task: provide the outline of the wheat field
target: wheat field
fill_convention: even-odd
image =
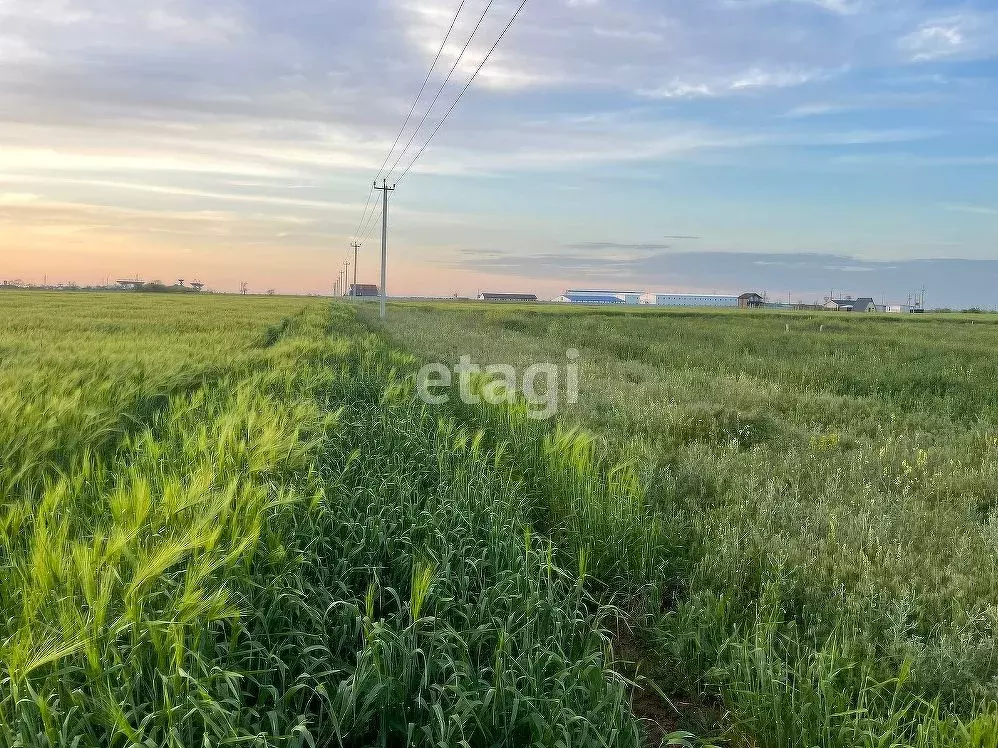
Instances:
[[[0,458],[0,746],[640,745],[642,727],[629,710],[629,686],[615,667],[606,624],[616,612],[593,598],[577,561],[567,570],[557,565],[551,539],[531,530],[534,508],[510,455],[486,445],[484,435],[416,401],[409,372],[415,361],[357,322],[352,311],[312,300],[18,294],[1,295]]]
[[[468,354],[481,363],[558,360],[569,347],[582,352],[579,403],[562,408],[557,428],[591,439],[586,458],[609,475],[617,464],[636,474],[635,484],[601,512],[591,506],[554,517],[552,533],[562,547],[600,548],[620,538],[622,547],[606,549],[604,579],[622,596],[639,632],[645,667],[674,702],[685,702],[693,729],[710,735],[722,715],[727,739],[771,746],[993,746],[998,744],[996,635],[998,631],[998,428],[998,318],[987,315],[900,316],[679,310],[409,304],[392,313],[384,331],[421,359],[451,361]]]
[[[387,325],[368,307],[316,299],[10,293],[0,302],[0,746],[526,746],[998,746],[994,646],[998,592],[995,517],[998,320],[989,317],[867,318],[739,313],[577,310],[449,304],[394,304]],[[428,406],[417,397],[416,371],[424,361],[454,362],[462,355],[518,366],[561,359],[569,347],[582,352],[581,396],[550,421],[532,420],[526,403]]]

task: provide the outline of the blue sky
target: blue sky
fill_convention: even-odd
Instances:
[[[399,293],[472,293],[482,288],[556,293],[569,285],[636,286],[652,290],[761,291],[811,300],[831,290],[903,300],[913,285],[928,285],[930,304],[998,304],[998,6],[982,0],[531,0],[509,36],[394,197],[391,291]],[[233,290],[241,279],[287,292],[328,289],[362,213],[369,188],[458,5],[458,0],[134,0],[3,0],[0,11],[0,276],[91,280],[109,275],[200,276],[216,287]],[[427,124],[435,124],[515,7],[498,0]],[[488,0],[468,0],[439,67],[448,69]],[[367,238],[361,274],[374,281],[376,240]]]

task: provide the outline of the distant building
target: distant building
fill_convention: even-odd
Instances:
[[[757,293],[753,292],[742,293],[738,298],[738,306],[742,308],[760,308],[764,305],[765,301],[764,297]]]
[[[586,304],[602,305],[623,304],[628,303],[619,295],[611,293],[579,292],[569,291],[553,300],[563,303]]]
[[[641,296],[641,303],[647,305],[682,307],[728,307],[733,308],[739,306],[739,298],[735,296],[695,294],[669,294],[647,293]]]
[[[352,297],[376,297],[380,296],[380,291],[379,286],[372,284],[351,284],[349,290],[348,295]]]
[[[561,298],[573,297],[577,301],[574,303],[586,303],[582,300],[587,297],[597,298],[616,297],[620,303],[635,305],[639,305],[642,293],[638,291],[597,290],[567,290]],[[592,302],[595,303],[604,303],[602,302]]]
[[[538,301],[538,297],[534,294],[516,293],[481,293],[478,297],[478,301],[501,302],[534,302]]]
[[[824,305],[824,309],[831,311],[854,312],[877,312],[877,306],[874,300],[868,297],[853,299],[849,298],[841,299],[828,299]]]

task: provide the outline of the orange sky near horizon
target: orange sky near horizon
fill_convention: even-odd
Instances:
[[[456,0],[304,0],[280,4],[261,0],[0,0],[0,280],[91,285],[138,275],[148,281],[202,280],[211,290],[330,294],[354,237],[364,243],[359,281],[378,283],[382,206],[390,205],[390,295],[473,296],[479,291],[526,292],[550,299],[569,288],[609,288],[670,292],[736,294],[749,290],[813,303],[834,291],[901,301],[929,285],[934,304],[994,307],[998,280],[998,186],[996,160],[998,9],[994,0],[930,0],[902,3],[849,0],[561,1],[524,4],[478,0],[482,13]],[[397,187],[389,197],[374,190],[382,181]]]
[[[38,228],[26,230],[4,226],[0,244],[0,280],[53,284],[74,282],[80,285],[96,285],[134,277],[172,283],[182,278],[188,282],[198,279],[217,292],[237,292],[242,281],[248,282],[250,291],[260,293],[273,289],[282,294],[329,294],[342,266],[343,251],[318,248],[295,249],[262,243],[213,245],[210,250],[167,241],[78,228],[72,231],[55,228],[39,232]],[[473,296],[482,290],[535,293],[542,298],[554,297],[567,287],[563,282],[535,281],[420,262],[404,257],[405,247],[389,251],[388,292],[396,296],[446,296],[454,294]],[[356,280],[361,283],[380,284],[380,243],[374,242],[359,254],[360,269]]]

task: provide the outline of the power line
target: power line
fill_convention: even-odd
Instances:
[[[421,97],[452,34],[460,15],[467,0],[462,0],[456,11],[447,32],[419,90],[392,146],[387,154],[381,167],[374,180],[375,184],[382,175],[387,164],[399,143],[404,132],[411,119]]]
[[[391,148],[387,154],[373,181],[375,186],[399,143],[405,131],[433,73],[452,34],[467,0],[461,0],[446,33],[417,94]],[[373,185],[368,196],[362,216],[358,224],[358,233],[364,222],[375,190]]]
[[[463,58],[490,10],[494,4],[496,0],[489,0],[470,35],[464,45],[460,53],[452,65],[446,77],[438,89],[434,97],[408,141],[393,164],[386,177],[390,177],[394,172],[415,140],[443,92]]]
[[[360,231],[362,227],[367,216],[367,212],[371,202],[373,196],[374,190],[373,185],[369,192],[362,216],[354,233],[354,237],[356,238]]]
[[[369,194],[357,233],[354,242],[364,242],[377,225],[377,216],[382,220],[382,258],[380,295],[381,307],[381,317],[385,318],[387,295],[387,262],[388,206],[390,193],[396,189],[397,183],[388,186],[387,176],[393,174],[409,150],[461,62],[496,0],[489,0],[463,47],[412,134],[379,187],[376,180]],[[400,177],[398,182],[409,173],[456,108],[490,59],[527,4],[528,0],[521,0],[510,20],[504,27],[496,40]],[[408,124],[430,77],[456,24],[466,0],[462,0],[429,72],[392,147],[388,153],[379,174],[383,172]],[[370,214],[372,220],[367,219],[367,212],[374,190],[382,190],[383,198],[380,213],[373,210]]]
[[[380,228],[382,215],[382,210],[380,209],[376,212],[372,212],[372,216],[374,219],[368,229],[361,238],[363,244],[372,240],[375,236],[378,228]]]
[[[382,206],[379,204],[377,208],[373,211],[371,213],[365,228],[357,238],[357,240],[363,243],[364,242],[371,237],[372,233],[378,225],[378,221],[381,216]]]
[[[462,90],[409,165],[395,182],[399,184],[411,170],[415,164],[425,151],[435,136],[455,109],[460,101],[476,79],[503,39],[505,35],[515,22],[529,0],[522,0],[520,4],[510,20],[503,29],[498,38],[477,68]]]
[[[362,243],[366,241],[370,236],[372,230],[377,224],[377,220],[380,216],[381,202],[377,201],[376,205],[372,208],[371,212],[366,214],[358,228],[353,235],[353,239]],[[378,184],[374,183],[371,188],[369,195],[369,201]]]

